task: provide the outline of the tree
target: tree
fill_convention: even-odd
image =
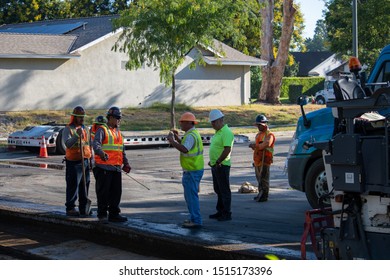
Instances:
[[[306,38],[305,43],[307,52],[308,51],[313,51],[311,52],[322,51],[328,51],[330,47],[330,43],[328,38],[326,26],[324,20],[321,19],[316,22],[316,27],[314,31],[314,35],[312,39],[310,38]]]
[[[120,18],[113,22],[116,29],[122,28],[122,33],[114,46],[114,50],[128,53],[129,59],[126,64],[126,68],[132,70],[138,69],[144,64],[159,68],[161,81],[167,86],[171,85],[172,98],[171,103],[171,128],[175,127],[174,111],[175,97],[175,72],[184,61],[186,55],[190,50],[199,45],[206,47],[213,46],[213,38],[215,34],[227,34],[231,39],[240,34],[235,28],[235,21],[243,11],[247,11],[248,7],[246,1],[228,0],[141,0],[131,4],[130,8],[121,13]],[[203,64],[201,54],[190,67],[194,68],[198,64]]]
[[[280,93],[280,88],[285,67],[288,56],[291,38],[293,33],[294,21],[294,16],[296,12],[296,9],[293,4],[293,0],[283,0],[283,9],[281,34],[275,58],[274,51],[274,32],[272,24],[274,17],[274,0],[259,0],[262,6],[261,8],[262,22],[262,29],[261,50],[262,48],[261,58],[269,62],[267,66],[263,67],[262,74],[262,84],[259,95],[259,100],[274,104],[280,103],[279,99]]]
[[[369,66],[373,64],[381,49],[389,43],[390,33],[390,25],[387,23],[390,22],[390,0],[363,0],[358,2],[358,52],[360,60]],[[332,51],[341,55],[352,55],[352,5],[350,0],[328,0],[327,5],[328,10],[325,14],[325,21]]]

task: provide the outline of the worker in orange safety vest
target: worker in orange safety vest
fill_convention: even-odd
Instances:
[[[270,172],[270,167],[273,162],[273,156],[275,140],[276,140],[274,135],[269,129],[267,124],[268,120],[265,115],[259,114],[256,118],[254,125],[257,126],[259,132],[257,134],[255,138],[255,143],[251,143],[249,146],[253,151],[253,158],[256,178],[258,182],[258,186],[259,194],[253,199],[259,202],[266,202],[268,199],[269,190]]]
[[[120,206],[119,208],[122,192],[122,170],[126,173],[130,172],[131,168],[125,153],[123,137],[119,129],[122,116],[121,110],[118,107],[114,106],[107,111],[107,126],[103,125],[96,131],[95,137],[93,143],[93,147],[95,154],[94,158],[95,162],[96,190],[98,209],[97,215],[100,222],[104,223],[113,222],[127,222],[127,217],[120,215]]]
[[[86,115],[84,108],[81,106],[76,106],[72,112],[69,124],[62,130],[62,139],[66,147],[66,153],[65,157],[66,163],[66,216],[81,216],[89,215],[92,213],[85,213],[85,210],[87,202],[90,180],[89,171],[89,160],[91,157],[91,146],[89,129],[84,126],[84,119]],[[85,171],[85,181],[86,185],[84,189],[82,169],[82,161],[84,161]],[[76,202],[79,198],[79,210],[76,210]],[[84,158],[82,159],[81,149],[83,149]],[[82,139],[82,147],[80,147],[80,136]]]

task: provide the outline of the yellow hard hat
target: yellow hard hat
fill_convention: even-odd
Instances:
[[[185,113],[181,115],[179,122],[186,121],[193,122],[194,124],[198,124],[198,122],[195,117],[195,115],[189,112],[185,112]]]

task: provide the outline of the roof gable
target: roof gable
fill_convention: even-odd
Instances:
[[[299,67],[298,76],[308,76],[310,71],[323,62],[333,55],[333,53],[327,51],[324,51],[320,52],[291,52],[291,56],[292,54],[296,63],[299,63]]]

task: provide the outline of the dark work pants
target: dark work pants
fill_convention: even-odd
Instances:
[[[268,198],[270,181],[270,166],[268,165],[266,165],[262,167],[260,166],[255,166],[255,172],[256,178],[258,182],[258,186],[259,194],[262,190],[263,192],[263,197]]]
[[[115,216],[119,214],[120,210],[119,206],[121,198],[122,190],[122,176],[121,172],[115,171],[110,171],[103,169],[99,167],[94,167],[94,173],[96,177],[96,190],[98,210],[97,217],[106,217],[108,212],[110,216]]]
[[[212,171],[213,183],[214,192],[216,193],[218,198],[216,208],[217,212],[223,215],[231,215],[231,193],[229,177],[230,177],[230,166],[221,165],[220,167],[215,166],[210,170]]]
[[[67,211],[75,208],[77,199],[79,198],[79,210],[81,211],[85,210],[87,199],[87,195],[89,188],[90,181],[90,177],[89,164],[88,159],[84,160],[86,181],[86,187],[87,192],[86,194],[82,178],[82,164],[81,160],[79,161],[74,161],[66,160],[66,201],[65,205]]]

